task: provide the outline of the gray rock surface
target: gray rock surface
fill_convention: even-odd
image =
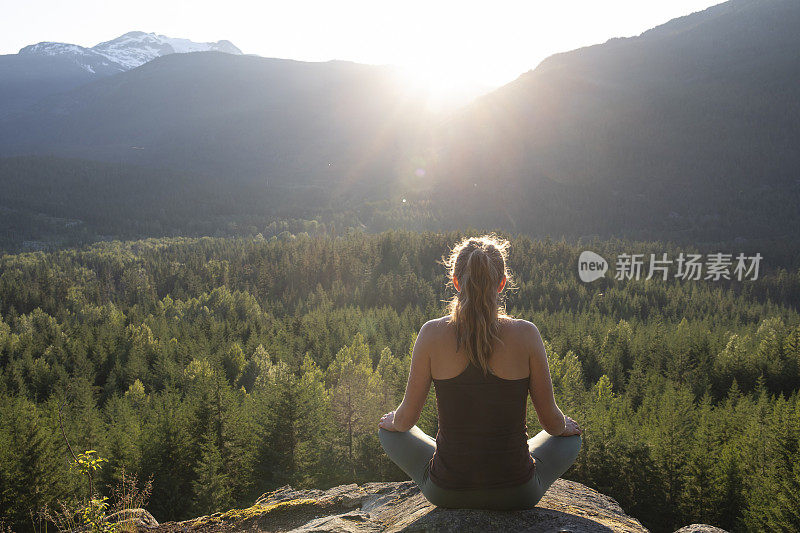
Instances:
[[[637,520],[627,515],[613,499],[581,484],[558,479],[534,509],[510,512],[474,510],[459,510],[436,508],[427,501],[413,482],[396,482],[343,485],[326,490],[296,490],[286,486],[261,496],[252,507],[215,514],[182,522],[170,522],[146,530],[162,532],[195,531],[209,532],[254,531],[363,533],[380,532],[558,532],[647,532]]]
[[[685,526],[675,531],[674,533],[728,533],[726,530],[713,526],[705,524],[690,524],[692,525]]]
[[[106,519],[108,522],[117,524],[122,531],[134,531],[138,529],[144,529],[157,527],[159,523],[150,513],[143,509],[139,508],[122,510],[107,516]]]

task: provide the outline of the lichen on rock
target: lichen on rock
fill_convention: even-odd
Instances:
[[[251,531],[309,532],[313,531],[336,532],[463,532],[467,531],[498,532],[520,531],[621,532],[647,532],[639,521],[627,515],[613,499],[578,483],[558,479],[535,508],[522,511],[496,511],[437,508],[427,501],[413,482],[382,482],[338,486],[327,490],[296,490],[286,486],[261,496],[252,507],[220,513],[181,522],[169,522],[147,530],[162,532],[194,531],[205,532]]]
[[[615,500],[581,484],[558,479],[535,508],[523,511],[494,511],[449,509],[437,508],[427,501],[413,482],[379,482],[338,486],[327,490],[309,489],[294,489],[288,485],[263,495],[251,507],[231,510],[180,522],[169,522],[160,525],[145,509],[128,509],[109,516],[107,521],[116,523],[122,531],[171,533],[176,532],[231,532],[246,531],[358,533],[387,532],[568,532],[572,533],[595,532],[648,532],[638,521],[627,515]],[[679,529],[674,533],[727,533],[722,529],[704,524],[692,524]]]

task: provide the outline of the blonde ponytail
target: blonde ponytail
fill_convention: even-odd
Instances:
[[[491,355],[495,341],[499,341],[499,318],[505,315],[499,300],[499,291],[501,282],[509,277],[506,267],[506,258],[509,242],[492,235],[485,235],[481,237],[466,239],[454,247],[449,256],[444,262],[449,270],[451,281],[455,278],[460,289],[450,302],[450,322],[455,324],[458,351],[464,348],[467,359],[476,366],[482,369],[485,375],[489,372],[488,360]]]

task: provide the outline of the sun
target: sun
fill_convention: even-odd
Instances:
[[[398,67],[400,81],[410,94],[423,98],[430,109],[436,111],[448,111],[465,105],[481,94],[488,92],[495,87],[475,79],[474,71],[451,64],[416,61]]]

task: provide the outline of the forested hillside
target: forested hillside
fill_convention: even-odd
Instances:
[[[329,222],[343,212],[350,226],[374,230],[402,226],[433,231],[477,227],[498,227],[535,236],[596,236],[699,242],[772,238],[797,242],[800,194],[799,32],[800,4],[794,0],[732,0],[666,23],[638,35],[552,55],[514,81],[457,110],[437,114],[426,107],[424,93],[409,87],[394,68],[337,61],[316,63],[211,52],[164,55],[135,68],[45,97],[0,121],[0,179],[0,190],[14,190],[14,196],[0,195],[0,227],[13,229],[0,242],[5,250],[41,247],[50,248],[108,237],[133,238],[179,235],[257,235],[249,230],[286,216]],[[49,219],[53,206],[39,199],[41,190],[81,191],[100,180],[106,202],[99,210],[122,204],[125,219],[109,219],[106,230],[83,208],[92,201],[61,202],[67,222]],[[280,214],[281,206],[292,206],[305,214]],[[176,199],[174,212],[158,194]],[[71,221],[86,228],[64,228]],[[402,202],[406,213],[395,216]]]
[[[483,97],[450,119],[440,134],[436,165],[442,195],[476,187],[484,194],[498,189],[505,197],[491,207],[507,211],[518,229],[581,225],[583,233],[622,234],[636,238],[684,238],[688,241],[771,235],[794,239],[800,179],[797,172],[800,162],[797,94],[800,4],[793,0],[732,0],[670,21],[631,38],[622,38],[550,56],[516,80]]]
[[[321,186],[284,185],[249,182],[132,165],[52,157],[26,156],[0,159],[0,251],[50,250],[105,240],[173,236],[210,236],[271,237],[285,231],[313,234],[326,231],[340,235],[353,228],[375,233],[395,228],[418,231],[448,231],[479,227],[499,228],[536,237],[574,238],[592,236],[669,240],[677,243],[726,242],[731,246],[786,255],[787,245],[798,241],[800,185],[784,189],[741,189],[732,197],[723,195],[716,199],[725,209],[690,220],[676,215],[664,217],[648,203],[620,199],[606,203],[599,197],[613,192],[545,181],[526,191],[514,186],[490,187],[478,185],[431,196],[431,180],[422,175],[395,184],[396,190],[384,189],[379,199],[370,199],[365,189],[337,190]]]
[[[230,180],[285,185],[324,185],[337,191],[356,182],[362,187],[391,183],[431,121],[431,114],[425,110],[424,100],[401,84],[395,68],[336,61],[318,63],[211,52],[160,56],[134,69],[87,83],[70,91],[48,97],[18,113],[0,118],[0,155],[55,155],[167,168]]]
[[[252,503],[258,494],[284,484],[321,488],[349,482],[402,479],[402,473],[384,457],[377,439],[377,418],[400,403],[415,333],[425,321],[444,314],[445,269],[436,262],[461,235],[399,232],[312,236],[286,233],[272,239],[180,238],[97,244],[84,249],[0,256],[0,505],[5,523],[19,529],[31,528],[30,509],[86,494],[85,482],[67,469],[67,451],[57,422],[61,404],[66,433],[75,450],[95,450],[110,461],[100,470],[99,487],[106,492],[120,480],[122,468],[154,483],[149,509],[158,520],[180,519]],[[566,476],[615,497],[628,512],[657,532],[688,523],[703,522],[739,531],[797,529],[797,495],[800,491],[800,270],[769,259],[756,281],[600,280],[588,285],[579,281],[576,268],[580,245],[512,238],[510,265],[518,288],[508,293],[508,311],[537,325],[546,341],[559,405],[586,428],[581,456]],[[622,252],[678,254],[675,246],[656,242],[593,242],[588,247],[606,257]],[[418,425],[430,433],[436,430],[435,404],[431,395]],[[540,430],[529,406],[529,433]]]

